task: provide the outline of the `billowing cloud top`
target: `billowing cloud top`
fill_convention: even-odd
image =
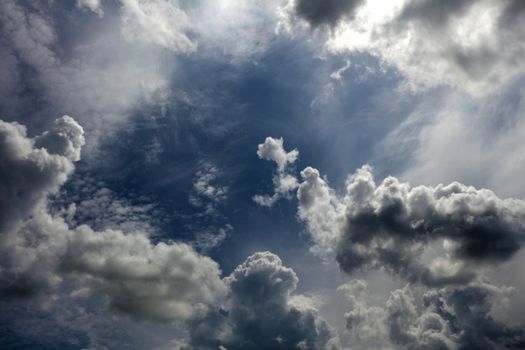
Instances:
[[[410,281],[429,285],[466,284],[479,277],[478,272],[493,265],[510,259],[522,246],[525,239],[525,202],[517,199],[501,199],[488,189],[478,189],[455,182],[448,185],[439,185],[435,187],[421,186],[414,187],[391,176],[376,184],[370,166],[365,165],[348,177],[344,194],[339,197],[315,168],[307,167],[301,172],[302,180],[297,189],[299,219],[304,221],[315,243],[313,250],[323,256],[334,256],[344,272],[352,273],[357,269],[378,267],[402,276]],[[287,154],[279,142],[278,155]]]
[[[318,249],[333,250],[342,269],[349,272],[362,267],[384,267],[413,281],[431,285],[469,282],[474,276],[472,269],[507,260],[522,246],[525,238],[525,203],[520,200],[498,198],[492,191],[484,189],[480,190],[457,183],[432,187],[423,186],[413,187],[390,176],[376,186],[370,167],[364,166],[347,179],[345,195],[339,198],[321,177],[316,169],[307,168],[301,173],[303,180],[298,189],[299,207],[299,216],[304,220],[318,245]],[[432,260],[429,265],[419,259],[426,246],[436,241],[443,244],[443,254]]]
[[[318,314],[316,309],[306,297],[292,296],[298,282],[298,278],[293,270],[283,265],[279,257],[269,252],[260,252],[248,257],[244,263],[240,265],[225,279],[230,291],[229,306],[227,310],[204,309],[190,323],[190,349],[263,349],[328,349],[333,350],[340,349],[339,342],[330,326]]]

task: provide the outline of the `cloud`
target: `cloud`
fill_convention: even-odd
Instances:
[[[298,184],[296,178],[288,173],[288,169],[297,159],[300,153],[295,149],[289,152],[284,151],[283,138],[277,138],[267,137],[264,143],[258,145],[257,155],[261,159],[273,161],[277,164],[277,174],[273,176],[274,189],[274,193],[272,196],[264,195],[257,195],[252,198],[258,205],[270,207],[282,196],[288,196],[290,192],[296,188]]]
[[[99,15],[99,16],[103,16],[104,13],[102,8],[102,4],[101,0],[77,0],[76,2],[76,6],[80,8],[84,8],[89,10]]]
[[[172,66],[162,64],[161,60],[171,54],[156,45],[125,40],[121,31],[120,17],[107,16],[102,19],[94,19],[100,26],[92,28],[90,21],[83,21],[74,16],[79,14],[73,11],[64,24],[53,20],[54,11],[61,10],[55,6],[46,6],[42,4],[7,1],[1,4],[2,27],[0,33],[0,46],[7,56],[5,71],[6,90],[1,103],[3,118],[15,120],[21,115],[26,115],[25,120],[41,122],[58,111],[68,111],[81,121],[90,140],[86,154],[90,154],[92,149],[96,149],[101,138],[111,133],[113,127],[120,122],[127,120],[135,109],[139,109],[154,101],[159,102],[167,95]],[[67,41],[65,32],[71,25],[78,26],[79,30],[89,30],[86,35]]]
[[[351,18],[353,15],[353,11],[364,1],[360,0],[329,0],[325,1],[321,0],[296,0],[294,2],[296,14],[307,21],[314,27],[324,24],[327,24],[333,26],[337,25],[340,20],[344,18]]]
[[[370,167],[365,166],[347,178],[345,195],[338,197],[315,168],[307,168],[301,173],[303,180],[298,189],[299,217],[305,222],[317,245],[316,249],[333,252],[341,268],[349,274],[360,268],[382,267],[411,281],[430,285],[465,283],[475,278],[475,269],[490,266],[509,259],[522,246],[525,236],[525,203],[520,200],[499,198],[490,190],[473,188],[456,182],[451,184],[432,187],[421,186],[413,187],[393,177],[387,177],[378,186],[375,182]],[[434,242],[443,242],[442,250],[425,262],[422,254]]]
[[[278,171],[283,172],[288,164],[294,163],[298,159],[299,152],[295,149],[289,152],[285,152],[283,145],[283,138],[277,138],[267,137],[264,143],[258,145],[257,155],[262,159],[272,161],[276,163],[278,167]]]
[[[523,30],[524,12],[519,0],[498,1],[494,0],[459,1],[406,0],[386,3],[379,0],[368,0],[362,2],[352,1],[328,2],[331,6],[313,6],[327,2],[309,1],[294,2],[297,6],[288,6],[284,12],[283,21],[291,31],[298,30],[298,26],[292,26],[295,17],[304,18],[312,24],[325,23],[332,27],[325,44],[328,50],[338,54],[367,52],[400,72],[406,79],[406,87],[417,90],[440,86],[450,86],[478,96],[493,92],[505,84],[524,74],[525,66],[519,60],[525,49]],[[350,10],[356,11],[349,17]]]
[[[340,349],[338,341],[329,325],[318,314],[307,298],[292,295],[298,283],[298,278],[292,269],[283,266],[280,257],[268,252],[258,252],[249,257],[230,274],[225,280],[229,288],[228,309],[204,309],[189,322],[190,339],[188,349],[212,349],[225,348],[231,350],[248,348],[253,349]]]
[[[203,200],[210,201],[207,205],[210,212],[215,211],[215,204],[223,201],[227,199],[228,187],[216,184],[218,178],[221,174],[220,170],[215,166],[209,163],[204,163],[200,165],[200,169],[196,173],[196,177],[193,184],[193,189],[195,193],[190,194],[190,203],[197,206],[204,206]]]
[[[192,23],[186,14],[180,7],[177,1],[158,0],[156,1],[131,0],[121,0],[122,6],[122,31],[125,37],[134,40],[140,40],[154,43],[176,52],[191,52],[196,50],[196,44],[188,37],[187,32],[192,29]]]
[[[510,327],[494,319],[491,314],[494,308],[500,307],[496,301],[508,294],[508,288],[484,284],[473,285],[457,288],[431,289],[421,292],[409,285],[391,292],[385,304],[381,305],[372,304],[366,282],[362,280],[353,280],[339,288],[348,298],[351,310],[345,314],[348,329],[352,335],[352,346],[358,349],[384,349],[388,348],[448,350],[457,349],[520,349],[525,343],[525,329],[521,327]]]
[[[226,287],[221,279],[218,265],[209,258],[198,254],[190,246],[180,243],[153,243],[146,233],[138,232],[130,234],[117,230],[96,231],[86,225],[70,228],[61,217],[48,214],[47,199],[50,194],[56,193],[74,169],[73,162],[77,160],[84,142],[82,128],[71,118],[66,116],[57,120],[51,130],[33,138],[27,137],[25,128],[17,123],[0,122],[0,164],[6,171],[1,171],[0,226],[0,248],[2,255],[0,263],[1,294],[20,297],[42,293],[66,280],[68,287],[83,290],[82,294],[104,296],[111,307],[138,318],[166,321],[184,319],[192,315],[194,306],[199,303],[215,303],[225,295]]]
[[[424,100],[406,119],[400,126],[393,130],[384,142],[380,151],[390,155],[398,151],[398,156],[408,160],[401,176],[411,181],[419,181],[430,185],[457,180],[478,186],[492,188],[498,195],[525,198],[525,190],[518,179],[525,170],[523,159],[525,152],[525,145],[522,141],[525,136],[525,120],[521,117],[525,111],[523,100],[523,90],[518,83],[503,90],[497,97],[486,99],[479,98],[471,99],[456,93],[445,94],[437,98],[434,96]],[[492,168],[495,171],[485,171]]]
[[[1,194],[0,209],[0,231],[6,231],[16,228],[17,224],[31,214],[32,210],[42,204],[48,195],[57,191],[74,169],[73,162],[79,159],[81,147],[84,143],[83,130],[72,118],[65,116],[56,120],[51,130],[33,139],[27,137],[26,127],[17,123],[7,123],[0,120],[0,148],[2,149],[0,179],[0,190]]]

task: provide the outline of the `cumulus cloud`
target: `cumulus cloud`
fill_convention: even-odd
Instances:
[[[2,254],[0,261],[1,294],[19,297],[36,294],[59,284],[66,279],[83,295],[95,294],[107,297],[109,306],[136,317],[157,320],[179,320],[189,317],[197,303],[215,303],[224,295],[226,288],[220,276],[219,267],[214,261],[195,252],[190,246],[180,243],[153,243],[146,233],[137,232],[129,234],[116,230],[95,231],[87,225],[70,228],[61,217],[48,214],[47,199],[49,195],[57,192],[74,168],[73,162],[79,159],[80,149],[84,142],[82,128],[71,118],[66,116],[57,120],[51,130],[33,138],[29,138],[24,127],[16,123],[0,122],[0,162],[2,169],[0,180],[2,217],[0,215],[0,247]]]
[[[274,188],[274,193],[272,196],[266,195],[257,195],[253,197],[254,201],[261,206],[271,207],[277,200],[283,196],[288,196],[292,190],[296,189],[298,184],[296,178],[288,173],[289,166],[295,163],[300,153],[295,149],[289,152],[284,151],[283,138],[277,138],[267,137],[264,143],[258,145],[257,155],[261,159],[272,161],[277,164],[277,174],[275,174],[273,178]]]
[[[334,256],[343,271],[352,273],[359,269],[380,268],[403,277],[410,281],[430,285],[465,284],[477,278],[483,270],[510,259],[522,246],[525,239],[525,202],[517,199],[502,199],[489,189],[479,189],[456,182],[446,185],[413,187],[390,175],[377,185],[373,176],[371,166],[365,165],[348,177],[344,194],[338,195],[316,169],[308,167],[301,172],[302,180],[297,188],[298,216],[306,225],[314,243],[312,250],[322,256]],[[261,153],[272,159],[282,159],[281,164],[285,164],[286,154],[280,142],[274,156]]]
[[[338,340],[329,325],[318,315],[317,311],[308,298],[292,295],[299,281],[293,270],[283,265],[280,257],[268,252],[259,252],[249,257],[230,274],[225,280],[229,288],[229,298],[226,309],[204,309],[189,322],[190,337],[188,349],[278,349],[340,349]]]
[[[339,198],[314,168],[306,168],[302,173],[303,181],[298,188],[299,216],[306,224],[319,250],[328,250],[334,253],[341,268],[349,274],[359,268],[381,267],[415,282],[429,284],[466,283],[475,277],[474,268],[481,268],[507,260],[522,246],[525,236],[525,203],[520,200],[499,198],[491,190],[477,189],[458,183],[433,187],[419,186],[413,187],[393,177],[387,177],[379,185],[375,182],[370,167],[364,166],[347,179],[345,194]],[[427,256],[427,262],[421,254],[434,242],[443,243],[442,251],[433,257]]]
[[[353,280],[339,288],[347,296],[351,309],[345,315],[348,330],[352,335],[352,346],[358,349],[442,349],[446,350],[459,349],[518,349],[524,346],[525,330],[521,327],[509,327],[493,318],[492,310],[499,305],[495,302],[509,293],[507,288],[484,284],[473,285],[457,288],[432,289],[422,292],[409,285],[391,292],[384,305],[378,305],[371,302],[368,293],[367,283],[362,280]]]
[[[29,215],[33,209],[43,203],[47,195],[57,192],[74,168],[73,162],[79,159],[81,147],[84,143],[83,129],[71,117],[65,116],[56,120],[51,129],[34,139],[27,137],[26,127],[17,123],[7,123],[0,120],[0,146],[2,150],[0,178],[0,231],[8,231]]]
[[[290,29],[295,17],[304,19],[314,26],[322,21],[333,26],[326,43],[329,50],[336,53],[351,53],[367,52],[401,72],[406,78],[407,86],[412,89],[418,89],[446,85],[461,89],[475,95],[483,95],[494,91],[499,87],[519,76],[523,75],[525,68],[518,58],[523,55],[525,47],[523,32],[524,15],[523,6],[519,0],[436,1],[428,0],[408,0],[387,2],[376,0],[363,1],[360,7],[358,1],[289,1],[296,6],[287,5],[283,20]],[[348,16],[350,9],[355,9],[354,16]],[[334,5],[312,5],[318,3]]]

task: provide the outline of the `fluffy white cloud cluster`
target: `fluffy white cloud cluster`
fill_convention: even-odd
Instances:
[[[273,161],[277,164],[277,174],[275,174],[273,178],[274,188],[274,193],[272,196],[266,195],[257,195],[253,197],[254,201],[261,206],[271,207],[279,198],[289,196],[291,191],[297,188],[298,184],[297,179],[293,176],[289,174],[289,168],[297,159],[300,153],[295,149],[289,152],[284,151],[283,138],[277,138],[267,137],[264,143],[258,145],[257,155],[261,159]]]
[[[79,159],[80,149],[84,142],[82,128],[71,118],[66,116],[57,120],[50,131],[34,138],[29,138],[24,127],[16,123],[0,122],[0,191],[2,195],[0,199],[0,247],[1,253],[0,266],[1,294],[19,297],[38,293],[57,284],[66,279],[73,283],[75,295],[87,295],[95,293],[106,297],[110,306],[134,316],[154,320],[182,320],[192,315],[194,306],[199,303],[216,303],[226,294],[226,287],[220,276],[219,267],[214,261],[197,253],[188,245],[176,243],[152,243],[146,233],[127,234],[117,230],[96,231],[85,225],[73,228],[68,227],[62,218],[49,214],[47,210],[47,196],[57,192],[74,168],[73,162]]]
[[[331,27],[327,44],[328,49],[336,53],[352,53],[367,52],[378,57],[381,61],[398,69],[407,79],[407,85],[413,89],[449,85],[476,95],[485,94],[522,75],[525,71],[525,66],[520,58],[525,52],[524,30],[525,14],[523,2],[519,0],[487,0],[463,1],[403,0],[386,2],[379,0],[356,1],[342,0],[319,1],[313,0],[291,0],[282,9],[283,25],[291,30],[298,23],[305,22],[314,27],[325,24]]]

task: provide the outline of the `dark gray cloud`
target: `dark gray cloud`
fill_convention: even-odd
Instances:
[[[348,296],[351,310],[345,314],[348,329],[353,335],[356,347],[366,349],[396,348],[407,349],[447,350],[458,349],[466,350],[475,349],[521,349],[525,344],[525,329],[521,327],[510,327],[492,317],[492,310],[502,307],[498,302],[508,293],[507,289],[485,284],[473,285],[458,288],[430,289],[422,293],[409,285],[391,292],[384,306],[371,305],[366,282],[361,280],[353,280],[339,288]]]
[[[476,269],[490,266],[510,259],[516,251],[520,249],[525,239],[525,203],[521,200],[501,199],[488,189],[477,189],[457,183],[432,187],[421,186],[413,187],[390,176],[378,185],[374,181],[370,166],[364,166],[347,179],[345,196],[339,197],[332,191],[316,169],[308,168],[301,173],[304,179],[298,190],[300,218],[305,221],[320,250],[333,250],[340,267],[349,274],[360,268],[380,267],[400,275],[411,281],[431,285],[466,283],[476,277]],[[442,244],[441,252],[425,262],[422,257],[423,251],[436,242]]]
[[[351,18],[355,9],[364,1],[362,0],[295,0],[295,10],[298,16],[306,20],[314,27],[324,24],[332,26],[336,26],[338,22],[344,18]]]
[[[299,280],[292,269],[283,266],[279,257],[269,252],[260,252],[248,257],[246,261],[235,269],[225,280],[229,287],[230,293],[227,309],[204,309],[189,322],[190,338],[188,349],[219,349],[224,348],[229,350],[244,349],[339,349],[338,341],[330,327],[319,315],[308,298],[292,294]]]
[[[398,20],[399,24],[407,23],[412,20],[420,21],[423,24],[437,27],[441,27],[447,25],[449,20],[454,17],[463,15],[469,8],[472,5],[477,1],[467,0],[443,0],[438,2],[430,0],[416,0],[414,1],[409,1],[403,8]]]

